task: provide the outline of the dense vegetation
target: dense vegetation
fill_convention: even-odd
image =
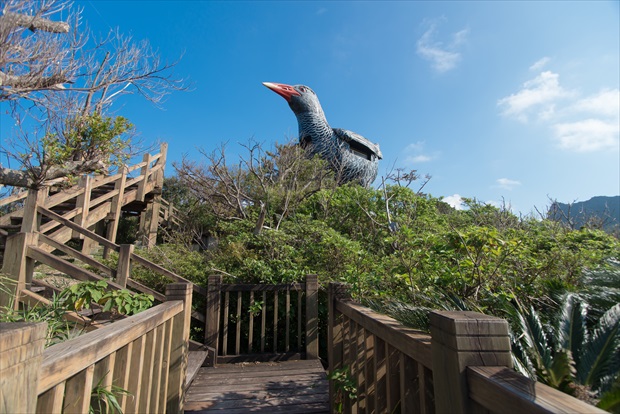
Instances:
[[[318,159],[307,159],[296,146],[280,145],[273,152],[265,151],[258,145],[247,145],[248,156],[229,166],[224,149],[205,155],[205,164],[185,162],[176,166],[177,176],[166,181],[163,196],[181,209],[185,217],[183,228],[163,236],[165,242],[150,253],[151,257],[203,286],[209,274],[220,273],[229,281],[276,283],[301,280],[308,273],[318,274],[322,287],[331,281],[347,282],[358,299],[424,330],[428,309],[470,309],[507,318],[513,326],[516,366],[530,376],[585,399],[594,400],[615,388],[616,399],[604,407],[617,410],[618,376],[620,361],[618,322],[620,318],[620,243],[615,237],[593,227],[574,230],[560,222],[543,218],[515,216],[508,208],[467,200],[465,210],[456,210],[436,197],[411,189],[427,183],[415,172],[397,171],[385,179],[380,187],[366,189],[356,185],[337,186]],[[582,335],[567,342],[561,333],[579,325]],[[597,373],[583,367],[598,356]],[[166,283],[150,279],[148,283]]]

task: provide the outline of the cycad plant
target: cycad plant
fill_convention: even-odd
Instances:
[[[559,311],[555,314],[549,315],[547,323],[543,322],[539,313],[532,307],[526,309],[517,304],[512,311],[516,324],[512,342],[515,367],[524,374],[553,387],[588,400],[597,399],[610,390],[620,371],[620,304],[616,304],[603,313],[597,321],[588,323],[589,304],[583,298],[576,294],[569,293],[564,295]]]

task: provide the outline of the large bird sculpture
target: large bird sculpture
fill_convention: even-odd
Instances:
[[[375,180],[378,172],[378,160],[383,158],[378,145],[351,131],[337,128],[331,128],[327,121],[317,96],[311,88],[303,85],[289,85],[276,83],[264,82],[265,86],[283,97],[288,103],[298,120],[300,145],[309,150],[310,154],[317,154],[322,158],[327,160],[338,176],[341,183],[353,181],[367,187]]]

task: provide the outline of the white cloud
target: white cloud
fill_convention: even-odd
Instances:
[[[454,195],[443,197],[442,201],[443,201],[453,207],[454,209],[459,210],[463,210],[464,208],[463,201],[462,197],[458,194],[454,194]]]
[[[417,155],[419,156],[410,157],[406,158],[412,162],[417,163],[427,162],[432,160],[432,157],[425,155]]]
[[[519,91],[506,97],[500,99],[497,104],[502,110],[502,114],[526,122],[530,116],[536,115],[539,122],[548,127],[554,140],[561,149],[574,152],[589,152],[611,150],[618,151],[620,147],[620,89],[604,89],[595,94],[583,97],[572,91],[566,89],[560,85],[558,74],[550,71],[544,71],[534,78],[524,83]],[[543,58],[529,68],[533,70],[541,67],[548,62],[548,58]],[[503,188],[503,184],[498,181],[499,186]]]
[[[438,153],[431,154],[425,153],[424,149],[425,145],[425,141],[419,141],[410,144],[402,151],[405,156],[405,164],[409,165],[432,161],[434,159],[438,157]]]
[[[514,117],[523,122],[527,122],[528,118],[533,109],[539,108],[538,116],[548,117],[550,111],[553,111],[553,106],[555,102],[561,98],[568,97],[573,94],[561,87],[559,83],[559,75],[550,71],[546,71],[541,73],[533,79],[526,81],[518,92],[509,96],[500,99],[497,104],[503,108],[502,115]]]
[[[548,57],[544,57],[540,59],[532,65],[531,65],[529,69],[532,71],[538,71],[545,67],[550,61],[550,58]]]
[[[570,109],[577,111],[589,113],[604,116],[609,116],[617,119],[620,115],[620,92],[619,88],[614,90],[604,90],[596,94],[577,101]]]
[[[617,121],[606,121],[599,119],[587,119],[575,122],[561,123],[553,125],[555,136],[561,148],[577,152],[590,152],[602,150],[618,150],[620,126]]]
[[[497,186],[497,187],[508,190],[511,190],[516,187],[521,185],[521,182],[519,181],[506,178],[500,178],[496,180]]]
[[[431,62],[431,66],[439,73],[443,73],[455,68],[461,59],[461,53],[457,51],[457,47],[465,43],[469,32],[468,28],[457,32],[452,35],[452,39],[448,44],[435,40],[436,34],[436,23],[432,23],[426,32],[417,40],[417,52],[419,56]]]
[[[327,12],[327,8],[322,7],[318,9],[316,13],[317,15],[321,15]]]

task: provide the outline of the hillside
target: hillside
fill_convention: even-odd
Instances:
[[[566,203],[554,202],[551,206],[548,213],[548,218],[554,220],[570,224],[574,229],[579,229],[588,224],[592,227],[601,228],[608,232],[612,232],[617,231],[620,227],[620,195],[618,196],[598,196],[582,202]]]

